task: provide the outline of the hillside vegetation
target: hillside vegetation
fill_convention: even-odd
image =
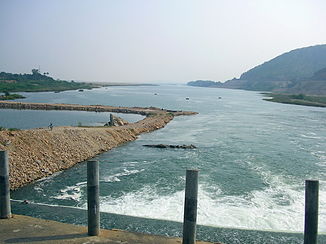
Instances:
[[[58,91],[69,90],[82,89],[86,89],[94,87],[92,84],[86,83],[81,83],[72,81],[70,82],[62,80],[56,80],[49,76],[48,77],[48,73],[41,74],[37,69],[33,69],[31,74],[15,74],[3,72],[0,73],[0,92],[27,92],[50,91]]]
[[[190,86],[209,87],[219,87],[223,84],[221,82],[217,82],[208,80],[197,80],[195,81],[191,81],[186,84]]]
[[[314,75],[310,78],[313,80],[326,80],[326,67],[322,69],[314,73]]]
[[[318,45],[304,48],[296,49],[281,55],[253,68],[246,72],[241,75],[240,80],[259,81],[298,81],[311,78],[316,71],[326,68],[326,45]]]
[[[6,91],[4,94],[5,95],[0,95],[0,100],[12,100],[25,98],[25,97],[19,94],[10,94],[10,93]]]
[[[266,93],[268,94],[264,94],[269,97],[264,99],[264,100],[269,101],[282,103],[291,104],[321,107],[326,107],[326,97],[324,96],[310,96],[302,94],[295,95],[287,94],[273,94]]]

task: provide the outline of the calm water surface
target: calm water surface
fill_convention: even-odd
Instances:
[[[303,231],[304,195],[304,179],[316,179],[320,181],[320,202],[319,231],[326,233],[326,109],[274,103],[263,101],[260,93],[237,90],[215,89],[168,85],[155,87],[114,87],[89,90],[84,92],[70,91],[59,93],[26,93],[26,102],[71,103],[86,104],[100,104],[120,106],[154,106],[162,108],[198,111],[199,115],[186,117],[177,117],[164,128],[152,133],[141,135],[138,140],[126,144],[96,157],[100,162],[101,208],[104,212],[181,222],[183,218],[183,205],[185,178],[185,169],[190,168],[200,168],[198,224],[209,226],[280,231]],[[80,164],[73,168],[32,184],[12,193],[13,199],[27,199],[33,202],[86,208],[86,164]],[[47,126],[49,119],[57,124],[75,125],[77,121],[83,123],[95,123],[105,121],[109,114],[80,112],[36,111],[23,111],[1,110],[0,127],[5,120],[7,125],[16,121],[18,115],[23,120],[38,113],[43,117],[44,125],[28,122],[28,128]],[[199,148],[192,150],[144,148],[143,144],[159,144],[194,144]],[[297,240],[283,239],[275,234],[272,241],[265,243],[301,243]],[[155,233],[155,223],[147,226],[146,232]],[[240,243],[238,239],[233,239],[229,236],[225,243]],[[26,125],[16,123],[13,127],[26,128]],[[212,234],[205,239],[214,239]],[[141,118],[133,117],[134,121]]]

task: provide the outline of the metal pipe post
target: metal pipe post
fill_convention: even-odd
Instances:
[[[99,163],[96,161],[89,161],[87,164],[87,195],[88,217],[88,235],[92,236],[96,236],[99,235],[100,229],[100,219],[99,198]]]
[[[11,214],[10,195],[9,172],[9,164],[8,155],[7,151],[0,151],[0,218],[2,219],[11,218]]]
[[[319,182],[316,180],[306,180],[305,183],[305,217],[304,238],[304,244],[315,244],[317,243],[318,221],[318,200]]]
[[[197,210],[197,206],[198,184],[198,170],[187,170],[186,173],[186,182],[185,197],[184,212],[183,235],[183,244],[195,244],[196,242],[196,228]]]

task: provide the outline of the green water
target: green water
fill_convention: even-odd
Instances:
[[[304,179],[318,179],[320,183],[320,201],[319,232],[326,232],[326,196],[325,192],[326,158],[326,109],[282,104],[264,101],[259,93],[246,91],[189,87],[183,86],[160,86],[158,87],[115,87],[90,90],[82,94],[74,91],[59,93],[25,93],[26,101],[37,102],[95,104],[103,104],[121,106],[154,106],[162,108],[198,111],[199,115],[176,118],[164,128],[152,133],[141,135],[139,139],[96,157],[100,164],[101,211],[113,214],[182,222],[185,174],[187,168],[200,168],[199,188],[198,223],[201,225],[235,229],[240,228],[259,230],[284,231],[303,231],[304,195]],[[80,164],[73,168],[32,184],[12,193],[13,199],[28,199],[32,202],[86,208],[86,164]],[[146,148],[141,145],[158,143],[175,144],[194,144],[199,148],[192,150]],[[241,243],[241,237],[254,234],[228,234],[229,239],[219,239],[215,231],[209,231],[200,238],[230,243]],[[274,234],[270,236],[275,242],[266,243],[300,243],[300,239],[285,239],[280,234]],[[149,223],[143,231],[153,233],[158,231],[154,224]],[[57,112],[56,117],[63,118],[73,121],[75,116]],[[9,111],[1,110],[1,115],[10,121]],[[97,116],[90,113],[87,117]],[[41,111],[37,112],[44,119]],[[169,236],[169,231],[163,232]],[[173,225],[166,224],[173,229]],[[116,221],[117,226],[122,224]]]

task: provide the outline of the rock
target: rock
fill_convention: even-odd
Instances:
[[[110,114],[110,121],[105,124],[104,126],[121,126],[129,124],[129,122],[117,116],[115,116],[112,114]]]
[[[151,145],[142,145],[146,147],[162,148],[173,148],[188,149],[193,149],[197,148],[197,147],[191,144],[189,145],[175,145],[159,144],[155,144]]]

